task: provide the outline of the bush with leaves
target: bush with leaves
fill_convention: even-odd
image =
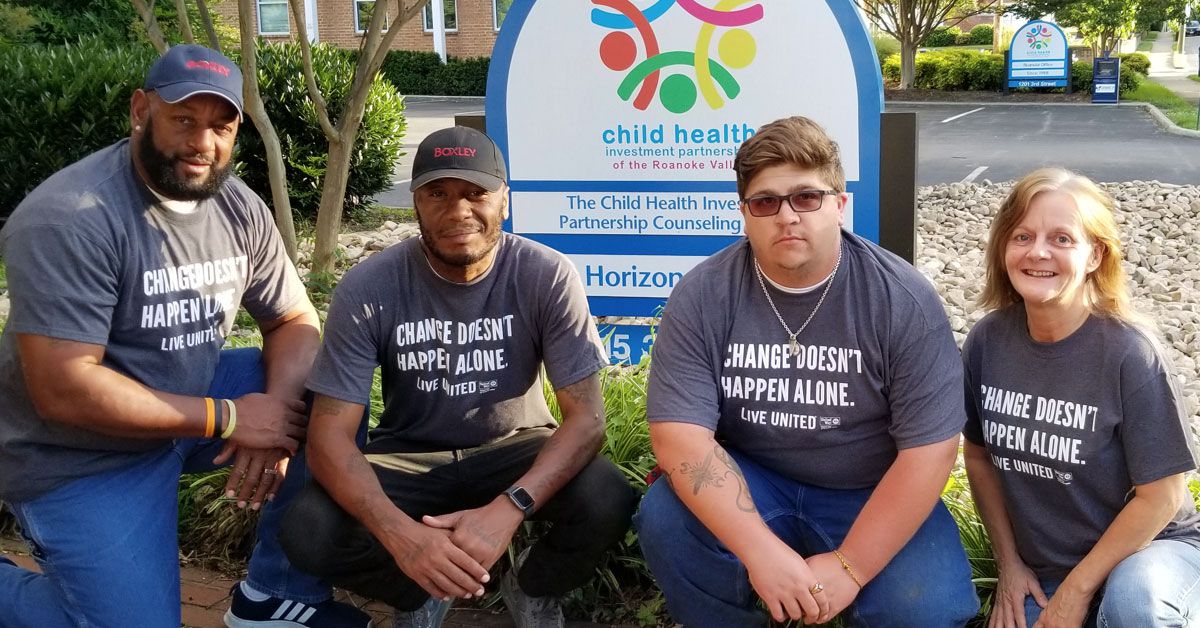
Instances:
[[[448,57],[447,63],[443,65],[436,53],[399,50],[393,50],[388,53],[381,70],[382,74],[403,94],[471,96],[485,96],[490,58],[485,57],[461,58]]]
[[[289,196],[294,212],[303,219],[315,220],[326,170],[328,144],[308,95],[302,68],[300,46],[294,43],[280,44],[259,43],[258,52],[259,85],[265,107],[279,137],[287,169]],[[389,188],[395,163],[401,155],[406,125],[403,100],[394,87],[378,75],[368,93],[365,112],[355,145],[343,207],[350,216],[365,209],[373,196]],[[346,104],[354,74],[355,53],[323,44],[312,47],[313,70],[316,81],[327,103],[331,119],[336,121]],[[239,135],[239,175],[269,203],[270,197],[265,152],[261,138],[248,118]]]
[[[1122,74],[1128,71],[1134,71],[1146,76],[1150,67],[1150,60],[1146,54],[1135,52],[1133,53],[1126,53],[1117,55],[1121,60],[1121,70]]]
[[[964,90],[1000,90],[1003,84],[1005,70],[1003,55],[959,50],[933,51],[920,54],[916,58],[913,88],[951,91]],[[889,83],[898,83],[900,76],[900,58],[898,54],[887,58],[882,67],[883,76]]]
[[[91,153],[129,135],[129,104],[132,93],[143,83],[145,73],[156,57],[155,51],[147,45],[115,47],[94,38],[63,46],[22,45],[0,47],[0,66],[5,68],[0,84],[0,217],[7,217],[26,194],[53,173]]]
[[[958,27],[936,27],[920,42],[920,46],[925,47],[939,47],[952,46],[956,44],[957,38],[962,32]]]
[[[969,37],[968,43],[972,45],[985,45],[989,46],[993,43],[994,31],[992,25],[980,24],[972,28],[968,33]]]

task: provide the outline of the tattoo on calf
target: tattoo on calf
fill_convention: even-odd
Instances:
[[[732,477],[736,485],[735,506],[745,512],[757,512],[746,481],[735,460],[719,445],[713,448],[700,463],[682,462],[679,471],[689,479],[693,495],[698,495],[703,488],[708,487],[721,488],[727,478]],[[673,489],[674,483],[671,478],[671,474],[665,474]]]

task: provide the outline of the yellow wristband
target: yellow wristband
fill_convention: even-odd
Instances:
[[[863,588],[863,584],[859,579],[849,563],[839,549],[834,549],[833,552],[840,562],[842,567],[848,574],[855,583],[861,589]]]
[[[233,434],[236,427],[237,419],[237,414],[236,407],[233,400],[227,399],[222,399],[228,411],[228,422],[226,427],[221,434],[221,439],[228,439]]]
[[[204,399],[205,404],[206,418],[204,437],[209,439],[213,436],[215,428],[215,406],[214,399],[206,396]]]

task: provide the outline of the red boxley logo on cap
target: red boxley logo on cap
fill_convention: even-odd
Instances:
[[[187,69],[204,69],[216,72],[227,77],[230,75],[230,69],[220,64],[210,61],[198,60],[189,60],[186,64]]]
[[[476,156],[477,150],[473,148],[459,146],[461,147],[435,147],[433,155],[434,158],[451,156],[472,157]]]

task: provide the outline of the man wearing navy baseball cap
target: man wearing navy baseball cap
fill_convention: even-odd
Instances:
[[[254,510],[265,506],[247,580],[235,587],[228,626],[370,626],[367,614],[330,600],[330,587],[292,568],[275,541],[283,500],[302,485],[303,465],[283,484],[288,460],[305,436],[304,382],[319,344],[318,319],[262,200],[230,173],[231,156],[242,113],[242,77],[237,65],[215,51],[189,44],[172,48],[151,67],[145,85],[130,99],[131,136],[54,174],[23,199],[0,234],[0,249],[8,268],[11,313],[0,340],[0,497],[13,511],[43,573],[31,572],[0,558],[0,626],[177,626],[181,624],[177,531],[177,492],[180,474],[234,463],[225,495]],[[263,349],[222,350],[240,305],[256,320],[263,334]]]
[[[598,375],[607,362],[577,271],[563,255],[535,242],[501,231],[509,203],[504,158],[486,134],[455,126],[429,135],[415,152],[411,186],[421,234],[378,253],[347,272],[334,293],[323,344],[307,384],[315,397],[307,447],[310,470],[318,482],[304,488],[285,517],[280,541],[295,564],[353,592],[382,600],[396,607],[395,627],[439,627],[453,599],[483,596],[490,572],[525,519],[551,522],[550,530],[519,556],[498,587],[519,628],[564,626],[559,597],[589,580],[604,552],[625,536],[636,496],[614,464],[598,455],[604,436],[604,407]],[[365,432],[372,373],[382,367],[383,411],[361,452],[355,438]],[[560,425],[547,408],[540,377],[543,367],[561,410]]]

